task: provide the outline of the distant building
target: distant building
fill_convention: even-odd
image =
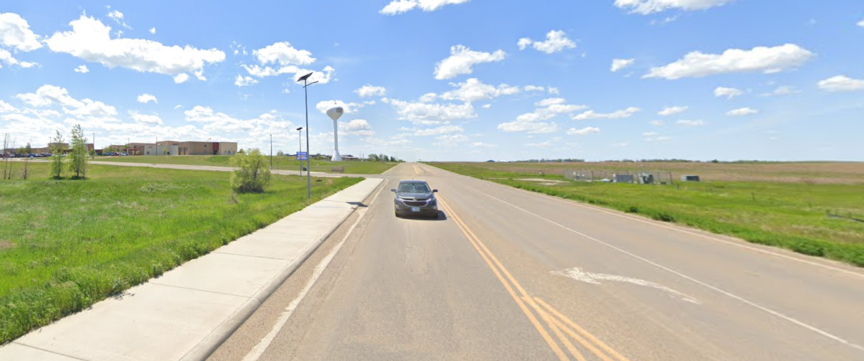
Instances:
[[[358,158],[352,155],[343,155],[342,158],[345,161],[351,161],[358,160]]]
[[[211,142],[189,141],[180,142],[167,140],[155,143],[155,151],[156,155],[235,155],[238,149],[236,142]]]

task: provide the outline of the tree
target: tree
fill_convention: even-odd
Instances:
[[[27,155],[32,154],[32,148],[29,142],[28,142],[24,148],[24,150]]]
[[[56,136],[52,140],[51,150],[52,152],[52,158],[50,162],[50,171],[49,175],[53,178],[57,179],[61,178],[63,170],[63,161],[62,154],[63,150],[61,144],[65,141],[59,131],[56,131]]]
[[[390,158],[390,162],[396,162],[396,158],[392,156]]]
[[[281,150],[277,152],[277,156],[284,156],[284,154]]]
[[[374,154],[371,154],[367,156],[370,161],[377,161],[379,160],[378,155]]]
[[[231,187],[236,191],[241,193],[252,192],[259,193],[264,192],[264,187],[269,184],[271,173],[267,165],[267,160],[257,148],[246,152],[238,152],[231,158],[230,162],[232,166],[237,168],[232,174],[230,181]]]
[[[86,139],[79,123],[72,128],[71,150],[67,164],[70,172],[74,172],[76,178],[80,177],[86,179],[86,170],[88,161],[87,156],[87,150]]]

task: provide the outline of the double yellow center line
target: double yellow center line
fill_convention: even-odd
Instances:
[[[630,361],[623,356],[539,298],[530,296],[520,284],[476,235],[442,198],[438,196],[438,201],[447,213],[487,264],[547,344],[560,360],[570,360],[569,356],[563,351],[556,340],[560,341],[572,357],[580,361],[587,361],[581,352],[570,342],[570,338],[603,361]],[[555,339],[546,331],[547,326],[555,336]],[[537,319],[542,319],[546,327]]]

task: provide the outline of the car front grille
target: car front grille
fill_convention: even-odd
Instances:
[[[404,201],[403,203],[407,206],[417,207],[418,206],[425,206],[427,202],[423,201]]]

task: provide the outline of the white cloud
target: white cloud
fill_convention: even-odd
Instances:
[[[616,0],[614,4],[617,8],[629,9],[631,13],[646,15],[671,10],[695,11],[708,9],[716,6],[720,6],[736,0]]]
[[[548,87],[548,90],[549,94],[555,95],[559,95],[560,93],[559,89],[555,87]]]
[[[294,65],[308,65],[314,63],[316,60],[308,50],[299,50],[295,48],[288,42],[277,42],[260,49],[252,51],[262,65],[266,65],[270,63],[278,64],[283,66]]]
[[[730,99],[745,94],[741,90],[734,88],[722,87],[718,87],[714,89],[713,93],[715,97],[727,97],[725,98]]]
[[[617,143],[612,143],[611,146],[614,147],[625,147],[629,146],[629,143],[625,142],[621,142]]]
[[[654,120],[656,121],[650,121],[649,124],[653,126],[659,127],[664,125],[664,122],[659,120]]]
[[[128,29],[130,26],[124,22],[124,14],[121,12],[117,10],[112,10],[114,11],[109,12],[107,16],[112,19],[120,25]],[[118,37],[122,34],[122,30],[118,32]]]
[[[594,127],[586,127],[582,129],[573,128],[569,129],[566,133],[568,135],[583,135],[599,133],[601,129]]]
[[[531,46],[536,50],[551,54],[562,51],[566,49],[572,49],[576,48],[576,44],[572,40],[568,39],[565,32],[561,30],[553,30],[546,34],[546,41],[534,41],[529,38],[521,38],[517,43],[520,50],[523,50],[529,46]]]
[[[451,148],[459,145],[459,143],[465,142],[470,140],[470,138],[462,134],[454,134],[452,135],[443,135],[436,137],[437,142],[434,142],[433,145],[437,147],[447,148]]]
[[[764,96],[777,96],[793,94],[801,92],[792,87],[793,86],[778,86],[776,89],[771,92],[762,94]]]
[[[408,11],[412,10],[418,6],[418,2],[415,0],[394,0],[379,11],[379,13],[386,15],[394,15],[404,13]]]
[[[151,34],[155,34],[156,32],[156,28],[154,27],[149,30],[149,31]]]
[[[632,65],[635,61],[635,59],[613,59],[610,69],[611,72],[616,72]]]
[[[437,99],[438,95],[435,93],[430,92],[423,95],[419,98],[420,103],[421,102],[428,103],[433,102]]]
[[[129,113],[133,120],[139,123],[151,125],[162,125],[164,124],[161,118],[157,115],[150,115],[140,114],[131,110]]]
[[[7,103],[2,100],[0,100],[0,113],[4,113],[17,112],[17,109],[13,106]]]
[[[222,62],[225,58],[225,53],[215,48],[207,50],[194,48],[190,46],[167,46],[155,41],[140,39],[110,39],[110,32],[111,28],[100,21],[83,15],[78,19],[70,22],[73,31],[57,32],[45,41],[51,51],[65,53],[92,62],[97,62],[110,68],[121,67],[132,69],[141,72],[149,72],[170,75],[175,77],[175,82],[180,83],[188,79],[187,72],[202,72],[205,65]]]
[[[674,106],[670,107],[667,107],[662,110],[658,113],[658,115],[663,116],[668,116],[682,113],[688,110],[688,106]]]
[[[855,91],[864,90],[864,80],[850,78],[842,75],[840,76],[835,76],[818,82],[818,87],[822,90],[832,92],[838,92]]]
[[[88,73],[89,71],[89,69],[85,66],[87,65],[80,65],[74,69],[75,72],[80,73]]]
[[[102,102],[92,100],[87,98],[80,100],[71,97],[66,89],[57,86],[49,85],[43,85],[34,93],[17,94],[16,97],[31,106],[36,107],[61,106],[65,114],[76,116],[105,117],[112,117],[118,114],[115,107],[107,105]]]
[[[251,77],[247,76],[238,75],[235,79],[235,83],[234,84],[239,87],[249,86],[258,83],[258,81]]]
[[[486,84],[475,78],[470,78],[462,83],[450,83],[450,85],[458,88],[444,93],[440,95],[440,99],[451,100],[460,100],[467,103],[472,103],[481,100],[486,100],[495,98],[504,95],[511,95],[519,93],[522,90],[517,86],[510,86],[506,84],[500,84],[497,88],[493,85]],[[428,100],[427,94],[423,96]],[[421,101],[425,100],[421,97]]]
[[[394,0],[380,10],[379,13],[386,15],[395,15],[407,12],[416,8],[419,8],[425,12],[434,11],[446,5],[461,4],[471,0]]]
[[[673,139],[672,138],[668,136],[663,136],[656,132],[644,132],[646,133],[642,133],[643,140],[647,142],[660,142],[665,141]]]
[[[858,26],[860,27],[864,27],[864,20],[862,20],[858,22],[857,25]]]
[[[615,119],[628,118],[641,110],[636,107],[628,107],[628,108],[620,110],[615,111],[611,113],[597,113],[592,110],[589,110],[573,117],[574,120],[599,119]]]
[[[179,104],[175,106],[174,109],[182,109],[183,107],[183,106]]]
[[[530,147],[547,148],[551,147],[560,140],[560,137],[553,137],[553,138],[544,142],[538,143],[531,143],[525,144],[525,146]]]
[[[142,94],[137,97],[137,101],[140,103],[146,103],[151,101],[155,103],[156,104],[158,104],[157,98],[150,94],[145,94],[147,93],[143,94]]]
[[[361,98],[377,96],[384,96],[387,90],[383,87],[378,86],[364,85],[364,86],[354,91]]]
[[[557,124],[545,122],[545,121],[562,114],[567,114],[588,108],[584,105],[579,105],[565,104],[567,100],[560,98],[548,98],[535,103],[536,108],[534,112],[522,114],[515,121],[502,123],[497,126],[497,129],[507,132],[527,132],[530,134],[552,133],[558,130]]]
[[[475,142],[471,144],[471,147],[475,147],[476,148],[480,147],[485,148],[494,148],[498,146],[496,144],[492,144],[481,142]]]
[[[0,13],[0,45],[14,48],[20,51],[29,52],[41,48],[40,37],[36,35],[30,30],[28,22],[19,15],[14,13]]]
[[[549,98],[536,102],[535,101],[535,106],[538,107],[547,107],[553,105],[558,105],[563,104],[567,101],[563,98]]]
[[[180,84],[185,82],[189,79],[189,75],[185,73],[181,73],[173,77],[173,79],[176,84]]]
[[[307,79],[308,83],[319,82],[317,83],[324,84],[329,83],[335,70],[335,69],[330,66],[326,66],[322,71],[314,71],[302,68],[292,65],[283,66],[277,69],[269,67],[262,67],[258,65],[254,65],[250,66],[246,65],[242,65],[250,75],[261,78],[270,76],[274,76],[293,73],[294,83],[300,77],[311,72],[314,74]]]
[[[707,123],[701,120],[679,120],[675,123],[677,124],[688,127],[696,127],[703,126]]]
[[[492,105],[493,104],[485,104],[481,106],[483,107],[482,108],[486,109],[490,109]]]
[[[460,104],[446,104],[415,102],[409,102],[391,99],[390,103],[396,110],[400,120],[407,120],[416,124],[435,125],[445,124],[453,120],[474,118],[478,116],[470,103]]]
[[[445,125],[436,128],[420,129],[413,132],[412,135],[417,136],[426,136],[447,134],[454,133],[461,133],[465,130],[460,126],[449,125]]]
[[[502,61],[506,57],[506,53],[502,50],[498,50],[492,53],[474,51],[463,45],[451,46],[451,56],[439,62],[437,65],[434,73],[437,80],[450,79],[462,74],[471,74],[473,71],[473,66],[478,64]]]
[[[546,89],[542,86],[539,86],[529,85],[524,87],[523,86],[523,90],[527,92],[532,91],[537,91],[544,92],[545,90]]]
[[[186,122],[204,123],[203,129],[207,131],[220,132],[235,132],[247,137],[248,143],[252,143],[263,144],[262,139],[266,138],[268,134],[294,134],[293,128],[295,128],[291,122],[284,120],[274,111],[262,114],[256,118],[250,119],[240,119],[232,117],[224,113],[214,111],[212,108],[198,105],[184,112]],[[330,136],[332,140],[332,132]]]
[[[326,114],[326,111],[334,107],[342,107],[345,114],[356,113],[359,109],[369,105],[375,105],[374,101],[369,101],[362,103],[346,103],[340,100],[328,100],[324,101],[321,101],[316,104],[316,109],[320,111],[322,114]]]
[[[517,121],[501,123],[497,126],[497,129],[507,132],[526,132],[530,134],[539,134],[552,133],[557,131],[558,127],[556,123],[550,123],[517,118]]]
[[[339,130],[341,134],[357,136],[362,136],[369,137],[374,135],[374,131],[371,125],[364,119],[354,119],[348,122],[339,122]]]
[[[795,44],[786,44],[781,46],[769,47],[755,47],[751,50],[729,49],[720,54],[706,54],[696,51],[689,53],[682,59],[664,66],[652,68],[643,78],[662,78],[672,80],[689,77],[702,77],[710,75],[745,72],[762,72],[768,74],[780,72],[801,66],[813,57],[813,53]]]
[[[743,116],[755,114],[759,113],[759,111],[755,109],[747,107],[742,108],[734,109],[726,113],[727,116]]]

